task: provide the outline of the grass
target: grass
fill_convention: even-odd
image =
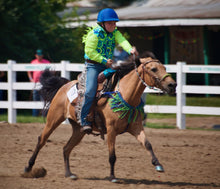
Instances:
[[[23,114],[19,113],[17,115],[17,123],[45,123],[46,119],[45,118],[41,116],[35,117],[32,116],[31,113],[30,113],[26,111],[25,110]],[[0,114],[0,121],[8,121],[8,117],[6,113],[2,114]]]
[[[148,128],[163,129],[174,129],[177,127],[173,126],[168,125],[170,124],[164,123],[154,123],[146,122],[148,123],[144,126]]]
[[[17,118],[17,122],[20,123],[45,123],[46,122],[46,118],[40,116],[38,117],[34,117],[30,115],[18,115]]]

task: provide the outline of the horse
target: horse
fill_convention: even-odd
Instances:
[[[109,153],[110,173],[109,181],[116,182],[119,180],[115,177],[115,171],[114,167],[116,161],[115,144],[117,136],[125,132],[129,133],[137,139],[149,153],[152,158],[152,163],[157,171],[164,172],[163,166],[160,163],[154,152],[151,144],[146,137],[142,122],[143,118],[141,115],[141,108],[139,108],[141,103],[141,96],[146,87],[156,87],[169,94],[174,94],[177,84],[172,78],[171,75],[167,73],[164,65],[159,60],[148,57],[146,58],[137,58],[129,63],[131,69],[122,77],[117,80],[116,84],[113,88],[109,98],[101,103],[98,102],[95,109],[99,114],[106,128],[107,140]],[[48,109],[46,123],[41,134],[38,138],[38,142],[34,151],[25,170],[26,173],[31,172],[33,166],[39,152],[45,144],[47,140],[52,133],[62,122],[68,118],[72,127],[72,135],[66,144],[63,148],[63,154],[65,170],[65,177],[69,177],[74,180],[78,178],[77,175],[72,173],[70,169],[69,156],[74,147],[77,146],[86,134],[81,131],[81,127],[77,120],[76,111],[76,103],[69,101],[66,94],[72,86],[79,82],[76,80],[70,81],[64,78],[58,77],[58,76],[51,80],[49,80],[50,76],[49,75],[41,80],[41,84],[43,85],[45,97],[50,104],[49,111]],[[116,109],[112,108],[112,103],[114,107],[118,104],[127,106],[128,108],[125,113],[122,108]],[[115,95],[118,98],[115,103]],[[97,130],[94,126],[93,130]]]

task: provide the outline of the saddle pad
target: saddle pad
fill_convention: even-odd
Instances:
[[[67,93],[67,96],[71,104],[78,96],[78,92],[76,84],[74,85],[73,85]]]

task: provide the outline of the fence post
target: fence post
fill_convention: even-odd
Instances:
[[[71,63],[69,62],[71,61],[62,60],[61,63],[61,68],[62,66],[61,73],[61,77],[63,77],[67,79],[70,79],[70,72],[68,71],[66,71],[66,65]]]
[[[7,62],[8,66],[8,86],[9,84],[8,93],[8,101],[9,105],[8,110],[8,122],[11,123],[16,123],[16,115],[17,117],[16,112],[17,114],[16,109],[13,108],[13,102],[16,101],[16,92],[17,91],[13,90],[13,83],[16,82],[16,72],[13,71],[13,65],[16,64],[16,61],[12,60],[8,60]]]
[[[187,64],[184,62],[177,62],[177,94],[176,98],[177,110],[176,119],[177,123],[176,123],[179,129],[185,129],[185,114],[182,113],[183,106],[185,106],[185,102],[186,98],[185,97],[185,93],[182,92],[182,88],[186,83],[186,75],[187,74],[183,73],[183,65]]]

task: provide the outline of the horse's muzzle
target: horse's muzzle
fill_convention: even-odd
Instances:
[[[167,89],[166,90],[168,94],[174,94],[176,92],[176,88],[177,84],[176,82],[171,82],[167,85]]]

